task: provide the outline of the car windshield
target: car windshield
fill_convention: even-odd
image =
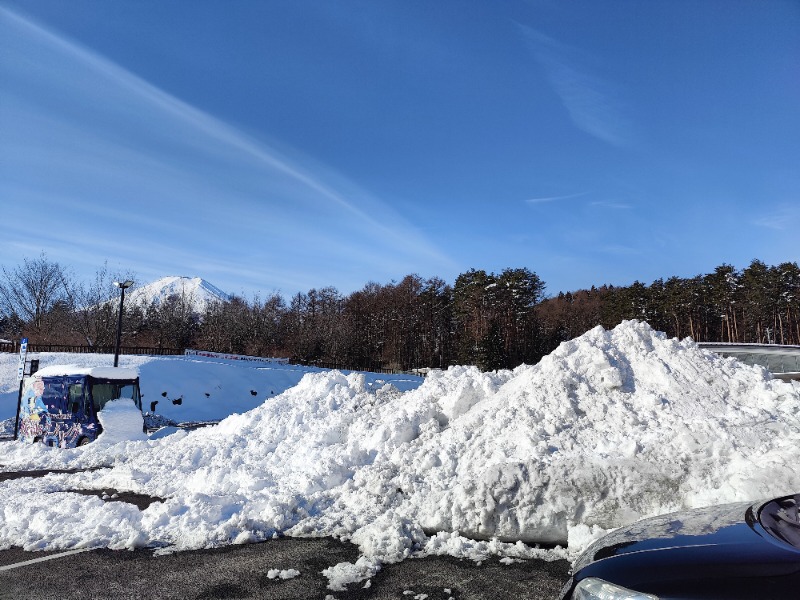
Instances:
[[[141,403],[139,390],[137,382],[113,381],[96,381],[92,383],[91,392],[94,405],[96,410],[101,410],[108,401],[123,398],[128,398],[132,399],[138,408],[141,408]]]
[[[791,545],[796,548],[800,548],[800,494],[793,495],[773,500],[762,506],[759,512],[759,520],[763,527],[774,537]]]

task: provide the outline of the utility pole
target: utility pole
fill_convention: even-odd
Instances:
[[[126,289],[132,286],[134,282],[130,280],[127,280],[123,282],[116,281],[112,283],[121,290],[120,297],[117,332],[116,333],[116,338],[114,362],[114,367],[118,367],[118,363],[120,347],[122,326],[123,308],[124,298]]]

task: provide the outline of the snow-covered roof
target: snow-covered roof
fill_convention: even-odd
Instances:
[[[79,365],[69,364],[71,365],[53,365],[40,369],[35,375],[43,377],[49,377],[71,375],[88,375],[99,379],[122,380],[129,380],[139,378],[138,370],[131,368],[109,367],[87,367]]]

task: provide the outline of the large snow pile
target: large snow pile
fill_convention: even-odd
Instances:
[[[0,462],[4,469],[111,465],[98,471],[0,483],[0,546],[63,548],[79,545],[101,545],[117,548],[152,545],[181,549],[262,539],[275,535],[333,535],[356,542],[364,555],[356,564],[341,566],[349,580],[369,577],[382,561],[397,561],[415,551],[471,556],[493,552],[510,556],[531,556],[534,552],[521,542],[567,543],[571,552],[579,551],[600,532],[649,516],[685,508],[786,494],[800,490],[797,450],[800,439],[800,387],[773,379],[764,371],[699,349],[693,342],[668,339],[642,322],[626,322],[609,332],[599,327],[563,345],[537,365],[489,374],[465,366],[431,373],[421,387],[402,393],[390,386],[371,390],[362,374],[309,373],[296,385],[251,411],[229,417],[215,427],[144,442],[124,442],[107,449],[97,444],[69,451],[0,443]],[[142,511],[59,490],[109,487],[167,498]]]

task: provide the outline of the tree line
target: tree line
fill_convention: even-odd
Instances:
[[[123,346],[170,348],[196,348],[220,352],[289,358],[293,362],[345,368],[406,370],[425,367],[445,368],[455,364],[473,364],[487,370],[533,364],[560,344],[598,325],[611,329],[625,319],[640,319],[671,336],[702,341],[800,344],[800,270],[796,262],[770,266],[756,259],[742,271],[724,263],[709,274],[688,278],[659,279],[648,285],[638,282],[622,287],[604,286],[546,297],[544,282],[528,268],[509,268],[497,273],[473,269],[459,275],[452,285],[437,277],[425,279],[413,274],[387,284],[371,282],[346,296],[333,287],[314,289],[285,298],[277,293],[210,303],[200,315],[194,310],[194,298],[178,294],[151,305],[126,303],[123,318]],[[0,279],[0,338],[28,337],[31,343],[68,344],[101,348],[113,345],[116,333],[119,290],[113,287],[114,280],[135,279],[131,273],[112,273],[102,266],[90,282],[79,281],[66,267],[42,255],[11,268],[3,267]]]
[[[796,261],[770,266],[759,260],[754,260],[743,271],[726,264],[716,267],[712,273],[688,278],[671,277],[654,281],[649,286],[637,281],[626,287],[603,286],[571,293],[561,293],[540,305],[539,313],[548,335],[559,340],[570,339],[598,323],[609,329],[625,319],[643,319],[656,329],[678,338],[690,337],[698,342],[746,343],[800,345],[800,270]]]

